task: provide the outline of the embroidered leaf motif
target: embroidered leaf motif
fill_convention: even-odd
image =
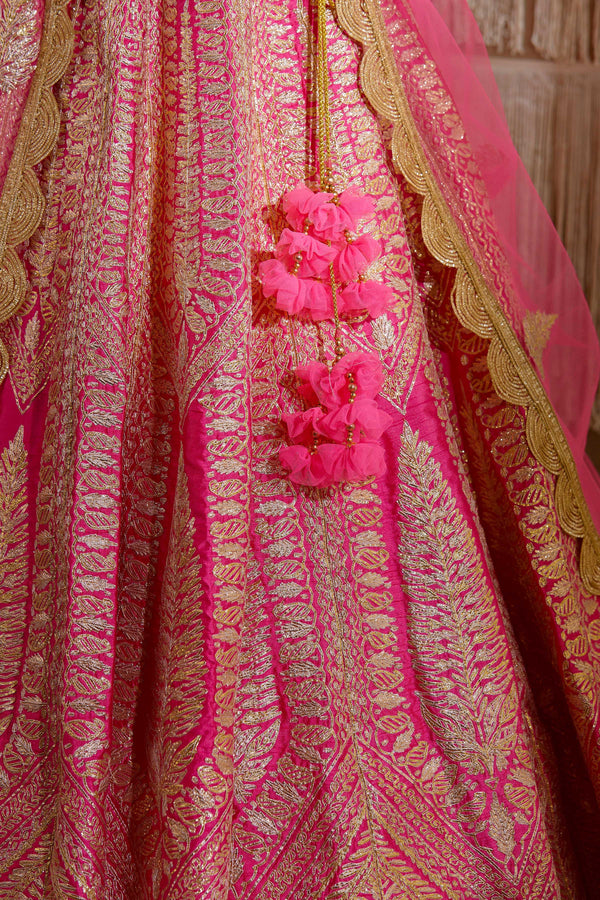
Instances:
[[[487,814],[495,824],[493,837],[501,854],[509,854],[514,847],[514,829],[498,800],[496,779],[506,779],[518,735],[518,703],[509,654],[501,632],[494,598],[471,528],[434,457],[432,448],[405,424],[399,464],[399,510],[401,525],[400,549],[407,595],[410,599],[409,634],[415,653],[415,667],[424,718],[438,739],[447,759],[459,764],[459,777],[469,789],[456,813],[477,831],[477,821]],[[485,793],[474,793],[488,783]]]
[[[393,345],[395,338],[394,329],[391,322],[386,314],[382,314],[374,322],[372,327],[373,337],[378,348],[382,352],[387,350]]]
[[[24,445],[24,431],[21,425],[13,439],[0,456],[0,583],[2,587],[2,615],[0,619],[0,716],[10,711],[12,707],[21,654],[21,641],[25,624],[28,568],[27,549],[27,496],[26,487],[27,457]],[[0,734],[4,723],[0,720]]]

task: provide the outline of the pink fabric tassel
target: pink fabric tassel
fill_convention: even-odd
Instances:
[[[307,282],[307,288],[304,313],[314,321],[321,321],[333,319],[333,306],[332,293],[330,285],[310,278]]]
[[[282,419],[287,428],[290,440],[295,444],[303,444],[308,446],[312,443],[315,433],[318,429],[320,420],[324,418],[325,412],[318,406],[303,411],[291,414],[283,415]]]
[[[374,211],[374,206],[371,199],[352,189],[345,190],[335,203],[332,194],[324,192],[313,192],[303,184],[299,184],[283,198],[283,206],[286,217],[292,228],[304,232],[309,225],[309,233],[318,238],[335,242],[341,240],[347,231],[356,231],[359,220],[372,218]]]
[[[314,279],[306,278],[300,278],[291,272],[277,259],[271,259],[259,263],[259,277],[266,297],[276,296],[276,309],[286,312],[291,315],[307,316],[316,321],[320,321],[333,318],[333,305],[331,288],[322,282]]]
[[[371,219],[375,212],[374,205],[372,199],[353,189],[349,188],[340,195],[338,201],[339,208],[347,215],[351,223],[351,227],[347,230],[356,230],[359,221]]]
[[[358,442],[363,441],[378,441],[384,432],[392,424],[392,418],[380,409],[374,399],[361,399],[351,403],[345,404],[338,409],[325,414],[319,409],[321,415],[315,418],[313,427],[315,431],[329,441],[345,443],[349,427],[353,429],[353,440]]]
[[[288,474],[291,481],[297,484],[312,487],[320,487],[324,486],[324,474],[321,467],[314,468],[314,459],[317,454],[311,454],[308,448],[303,445],[293,445],[282,448],[279,452],[280,463],[288,470]]]
[[[313,457],[313,470],[325,485],[348,482],[363,481],[373,477],[380,477],[386,471],[383,447],[376,443],[360,443],[349,446],[331,443],[325,443],[319,446]]]
[[[286,228],[282,233],[275,250],[276,257],[282,261],[291,271],[298,261],[297,256],[299,254],[299,265],[296,273],[300,278],[320,276],[328,269],[330,264],[336,257],[336,249],[320,241],[308,234],[293,231]]]
[[[293,315],[300,313],[306,307],[307,291],[307,281],[299,278],[287,270],[279,260],[272,259],[259,263],[259,276],[266,297],[276,296],[276,307]]]
[[[303,231],[308,220],[312,223],[315,212],[321,205],[328,204],[333,195],[325,192],[315,192],[300,182],[295,188],[283,197],[283,209],[287,219],[292,228],[298,231]]]
[[[303,445],[295,445],[284,448],[279,452],[280,461],[289,471],[290,480],[297,484],[313,487],[324,487],[339,483],[358,482],[383,475],[386,471],[383,448],[378,444],[365,442],[350,446],[334,443],[322,443],[313,454]]]
[[[351,240],[349,233],[356,230],[360,220],[373,216],[374,208],[370,199],[350,188],[334,200],[331,193],[313,191],[300,183],[283,198],[283,208],[290,227],[283,230],[275,250],[276,258],[260,263],[259,272],[265,296],[276,296],[276,307],[292,315],[310,317],[315,321],[334,318],[333,285],[329,284],[331,262],[335,281],[346,286],[337,293],[339,315],[362,313],[375,317],[390,305],[393,295],[390,288],[374,281],[355,283],[370,264],[381,254],[380,243],[366,233]],[[385,470],[383,450],[376,442],[391,423],[391,417],[378,408],[375,398],[383,382],[383,370],[376,355],[355,352],[345,355],[330,367],[315,359],[295,372],[300,382],[299,393],[307,407],[304,411],[282,416],[292,445],[280,450],[280,460],[294,483],[315,487],[362,480],[381,475]]]
[[[379,360],[375,355],[356,352],[347,354],[334,364],[331,370],[324,364],[314,360],[306,366],[297,368],[296,373],[301,382],[299,391],[304,400],[311,405],[322,405],[329,410],[336,409],[352,400],[348,376],[352,376],[356,389],[355,399],[374,398],[381,388],[383,381],[383,371]]]
[[[368,266],[378,258],[381,252],[380,243],[368,234],[358,236],[355,240],[349,241],[340,250],[334,265],[337,279],[341,282],[355,282]]]

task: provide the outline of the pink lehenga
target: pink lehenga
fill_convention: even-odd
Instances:
[[[257,278],[285,226],[280,199],[300,182],[314,187],[313,7],[303,0],[90,0],[71,10],[60,0],[5,0],[0,13],[0,178],[0,304],[3,369],[0,418],[0,897],[12,898],[169,898],[535,900],[595,897],[600,873],[600,653],[598,493],[582,450],[599,361],[590,321],[572,271],[511,149],[465,9],[426,0],[335,0],[327,9],[332,135],[338,181],[374,199],[376,213],[368,232],[384,249],[369,274],[393,290],[392,303],[377,317],[352,317],[341,326],[346,353],[375,354],[385,375],[378,402],[389,426],[381,436],[385,473],[319,489],[293,484],[279,458],[289,438],[283,421],[300,408],[295,370],[313,360],[331,364],[334,325],[281,314]]]

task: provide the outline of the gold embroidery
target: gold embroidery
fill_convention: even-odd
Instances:
[[[0,457],[0,580],[2,596],[2,615],[0,619],[0,736],[5,733],[15,701],[15,693],[20,667],[23,635],[26,619],[26,606],[28,578],[27,535],[27,494],[26,490],[27,456],[24,444],[24,431],[22,425]]]
[[[543,353],[549,339],[552,328],[557,318],[557,314],[547,314],[540,311],[535,312],[526,312],[523,324],[525,341],[530,354],[542,376],[544,376],[543,357]]]
[[[207,806],[200,785],[207,772],[196,772],[191,784],[187,776],[196,757],[200,738],[196,733],[190,740],[190,724],[200,720],[205,702],[207,665],[204,655],[204,621],[199,612],[205,602],[205,587],[202,580],[202,566],[194,540],[195,527],[190,509],[187,479],[180,454],[169,550],[164,577],[156,653],[158,662],[153,693],[156,698],[154,709],[147,777],[147,790],[142,792],[135,805],[136,835],[147,857],[151,859],[156,882],[171,876],[174,865],[190,854],[192,838],[200,822],[204,826],[211,811]],[[166,812],[167,828],[160,828],[160,818]]]
[[[393,123],[392,152],[394,162],[415,191],[423,197],[422,230],[424,240],[432,255],[445,265],[456,269],[456,285],[453,295],[453,307],[460,323],[479,336],[490,340],[488,362],[494,386],[499,395],[507,402],[524,406],[536,419],[536,426],[527,428],[528,439],[534,432],[538,440],[530,446],[537,459],[540,444],[549,444],[556,455],[558,468],[555,501],[562,527],[571,536],[581,538],[580,571],[587,589],[600,592],[600,540],[587,506],[572,455],[559,422],[540,381],[507,318],[487,284],[480,269],[458,227],[428,165],[403,87],[399,79],[377,2],[371,0],[336,0],[336,8],[342,27],[365,48],[360,68],[361,83],[366,95],[379,114]]]
[[[37,21],[36,4],[30,0],[8,0],[0,10],[0,93],[7,93],[24,84],[31,73],[36,59],[38,48],[36,39]]]
[[[507,650],[501,651],[495,604],[471,530],[451,493],[430,447],[405,425],[399,462],[399,507],[402,526],[402,540],[400,550],[411,613],[411,639],[417,652],[421,701],[425,719],[436,734],[448,759],[461,764],[469,774],[497,782],[500,773],[505,773],[517,739],[514,721],[517,707],[517,699],[510,675],[511,662]],[[477,792],[478,784],[474,782],[476,818],[480,820],[487,806],[485,794]],[[503,826],[501,852],[510,856],[514,847],[514,833],[509,850],[507,832]],[[470,823],[471,814],[465,806],[464,823]],[[504,814],[487,810],[492,820]]]
[[[478,347],[473,345],[472,336],[461,330],[460,341],[466,377],[465,396],[460,408],[481,510],[503,591],[529,673],[529,683],[559,751],[561,791],[576,798],[566,809],[570,829],[582,846],[597,843],[598,825],[595,802],[588,797],[600,780],[600,753],[594,736],[599,713],[598,699],[600,648],[597,599],[584,591],[576,569],[576,541],[560,528],[557,511],[552,501],[552,477],[537,461],[521,438],[525,426],[523,409],[505,405],[492,389],[483,340],[477,339]],[[522,796],[517,785],[513,800]],[[549,816],[557,821],[555,809]],[[584,750],[585,764],[579,755]]]
[[[18,311],[26,296],[27,281],[23,266],[13,248],[33,235],[40,223],[44,208],[44,201],[33,167],[48,155],[58,138],[60,122],[57,104],[51,89],[64,73],[71,57],[73,42],[72,24],[65,9],[66,0],[47,0],[42,36],[36,67],[0,201],[0,324]],[[0,383],[6,376],[9,365],[8,351],[0,339]]]

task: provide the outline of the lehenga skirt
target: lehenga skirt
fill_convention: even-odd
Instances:
[[[556,243],[523,205],[522,238],[536,252],[519,267],[503,241],[498,173],[509,163],[480,116],[476,138],[445,71],[451,38],[426,2],[330,1],[326,11],[332,149],[336,182],[373,198],[376,214],[366,228],[383,249],[369,276],[390,287],[394,297],[382,315],[341,321],[345,352],[375,354],[385,375],[378,403],[391,422],[381,441],[386,470],[374,477],[314,487],[293,483],[278,454],[290,441],[282,418],[300,408],[295,371],[312,360],[331,361],[335,324],[284,314],[262,287],[257,273],[286,225],[280,199],[300,182],[315,186],[314,4],[292,0],[90,0],[69,10],[61,0],[6,0],[0,16],[14,52],[3,70],[0,224],[3,374],[0,417],[0,897],[93,900],[140,898],[531,900],[595,897],[600,873],[599,544],[591,476],[582,461],[578,423],[594,390],[594,354],[586,308]],[[554,272],[533,304],[522,273]],[[570,339],[552,298],[560,295],[580,337]]]

